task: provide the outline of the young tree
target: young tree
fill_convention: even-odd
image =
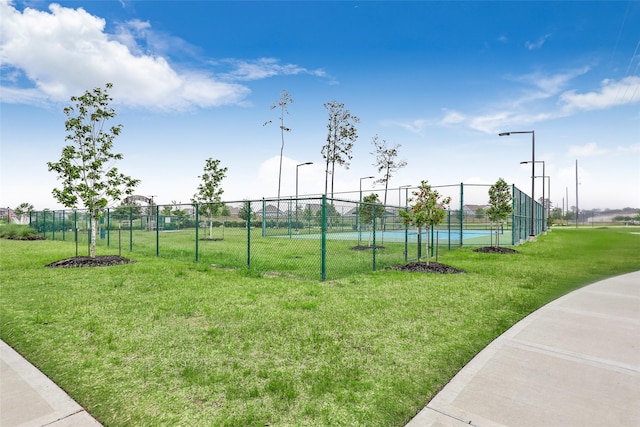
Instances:
[[[208,158],[205,163],[204,169],[204,173],[198,177],[202,182],[197,186],[197,191],[192,198],[192,204],[199,204],[199,213],[208,218],[209,222],[209,238],[213,238],[213,217],[217,216],[222,206],[221,197],[223,190],[221,187],[221,181],[226,177],[227,167],[220,167],[220,160],[216,159]]]
[[[446,212],[451,201],[451,197],[444,197],[441,201],[439,192],[431,187],[426,180],[422,180],[420,185],[417,190],[412,192],[414,196],[409,200],[415,203],[407,210],[402,210],[399,212],[405,225],[413,225],[417,228],[418,236],[418,259],[421,259],[421,235],[423,227],[429,228],[440,224],[446,216]],[[427,233],[427,265],[429,265],[430,259],[430,255],[428,250],[429,244],[429,233]]]
[[[383,176],[375,181],[375,183],[380,183],[385,185],[385,188],[383,204],[387,205],[387,194],[389,181],[395,172],[407,165],[406,160],[397,160],[399,144],[388,148],[386,140],[379,141],[378,135],[375,135],[372,140],[375,151],[370,154],[376,155],[376,160],[373,166],[377,167],[379,173],[383,173]]]
[[[250,220],[248,221],[253,221],[256,217],[255,211],[251,210],[251,202],[248,200],[244,200],[242,205],[239,210],[237,215],[241,219],[245,221]]]
[[[325,195],[328,191],[328,176],[331,175],[331,196],[333,199],[335,171],[335,164],[349,168],[349,162],[352,158],[351,154],[353,145],[357,138],[357,130],[355,126],[360,121],[358,117],[351,114],[349,110],[345,110],[344,105],[334,100],[323,105],[327,111],[329,119],[327,126],[328,131],[327,142],[322,148],[321,152],[326,163],[325,174]]]
[[[281,92],[280,97],[276,103],[271,105],[269,109],[273,110],[279,108],[280,110],[280,120],[281,140],[278,183],[278,200],[280,199],[281,191],[282,167],[283,153],[285,142],[284,134],[291,131],[291,129],[285,126],[284,120],[285,114],[288,115],[288,106],[295,101],[293,99],[286,89],[282,89]],[[272,122],[270,121],[265,122],[263,126]]]
[[[34,210],[34,206],[31,204],[27,202],[23,202],[18,206],[14,209],[14,213],[18,218],[19,223],[23,223],[26,216],[31,212]]]
[[[128,220],[132,217],[138,218],[142,213],[142,207],[138,204],[134,202],[128,204],[124,203],[117,207],[111,210],[110,218],[120,221]]]
[[[363,198],[363,203],[359,207],[359,216],[361,224],[372,225],[375,218],[382,218],[385,212],[385,208],[380,202],[378,195],[372,192],[371,194]],[[371,244],[372,234],[373,230],[370,230],[368,245],[370,248]]]
[[[183,209],[181,209],[183,203],[172,200],[171,204],[172,204],[170,212],[170,215],[174,216],[176,219],[177,224],[177,228],[180,229],[180,227],[183,223],[184,219],[187,215],[187,211]]]
[[[491,186],[489,190],[490,206],[486,212],[490,221],[499,225],[504,223],[513,211],[512,200],[512,194],[510,186],[501,177],[497,182]],[[500,231],[498,226],[496,229],[496,247],[499,247],[499,235]]]
[[[75,105],[64,108],[64,113],[68,118],[65,122],[65,127],[68,134],[64,139],[73,143],[64,147],[59,162],[47,162],[49,171],[57,172],[58,179],[62,179],[62,189],[54,188],[53,195],[60,203],[69,208],[76,208],[79,202],[86,208],[91,219],[91,237],[90,256],[95,258],[98,220],[103,216],[110,201],[119,200],[122,194],[131,194],[139,181],[123,174],[114,166],[115,162],[122,159],[124,155],[111,152],[115,137],[119,135],[123,126],[119,124],[105,130],[106,121],[116,116],[115,110],[108,105],[112,100],[107,91],[112,88],[112,84],[107,83],[104,90],[97,88],[85,92],[82,96],[70,98]]]

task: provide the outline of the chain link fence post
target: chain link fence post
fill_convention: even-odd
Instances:
[[[321,204],[321,280],[324,281],[326,280],[326,249],[327,219],[326,204],[327,202],[326,195],[323,194]]]

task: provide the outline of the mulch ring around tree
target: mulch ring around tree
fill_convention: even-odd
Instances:
[[[49,264],[45,265],[45,267],[54,268],[67,268],[90,267],[101,267],[118,265],[123,264],[134,263],[135,261],[116,255],[105,255],[103,256],[97,256],[93,258],[86,256],[81,256],[73,257],[53,262]]]
[[[371,245],[371,246],[370,246],[359,245],[349,248],[350,250],[357,251],[361,251],[370,250],[374,249],[374,246]],[[383,249],[387,249],[383,246],[377,245],[375,247],[376,250]]]
[[[489,253],[508,254],[519,253],[517,250],[509,248],[504,247],[500,247],[490,246],[489,247],[485,247],[477,248],[473,250],[474,252]]]
[[[41,236],[10,236],[5,238],[8,240],[21,240],[28,241],[43,240],[47,240],[43,237]]]
[[[466,271],[461,269],[456,268],[448,265],[435,262],[430,262],[427,266],[427,262],[411,262],[411,263],[389,267],[391,269],[400,271],[415,272],[429,273],[450,274],[455,274],[466,273]]]

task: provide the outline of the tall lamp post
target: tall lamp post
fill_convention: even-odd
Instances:
[[[544,181],[547,177],[545,173],[545,161],[535,161],[535,163],[542,163],[543,167],[543,171],[542,176],[535,176],[535,178],[542,178],[543,180],[542,192],[543,218],[543,225],[542,227],[543,231],[546,231],[546,223],[545,212],[546,208],[545,189],[545,185]],[[520,162],[520,164],[526,164],[531,163],[528,161],[522,161],[524,162]]]
[[[296,167],[296,200],[295,204],[296,222],[296,233],[298,230],[298,178],[299,174],[298,169],[300,166],[309,165],[313,164],[313,162],[304,162],[306,163],[297,164]]]
[[[532,155],[531,162],[532,166],[531,183],[531,213],[530,230],[529,241],[536,241],[535,230],[535,199],[534,195],[535,185],[535,130],[529,131],[517,131],[505,132],[499,133],[499,136],[509,136],[513,134],[532,134]]]

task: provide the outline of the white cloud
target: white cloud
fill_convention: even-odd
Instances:
[[[440,122],[444,125],[452,125],[462,123],[465,121],[466,117],[461,113],[457,111],[455,111],[444,109],[445,115]]]
[[[261,58],[252,61],[233,59],[228,59],[221,61],[231,66],[233,70],[224,75],[234,80],[248,81],[253,80],[262,79],[279,75],[290,75],[307,74],[319,77],[326,77],[326,73],[321,70],[312,70],[292,64],[279,64],[277,59],[273,58]]]
[[[564,110],[569,112],[577,110],[591,110],[604,109],[619,105],[632,104],[640,101],[640,77],[636,76],[630,76],[618,81],[607,79],[602,81],[600,90],[580,94],[573,90],[563,93],[560,97],[560,102],[563,106]]]
[[[617,151],[619,152],[626,153],[640,153],[640,143],[636,143],[625,147],[621,146],[617,147]]]
[[[541,48],[549,37],[550,37],[550,34],[546,34],[534,42],[528,41],[525,43],[525,47],[529,50],[536,50]]]
[[[394,126],[402,128],[412,133],[418,134],[422,132],[424,128],[433,123],[423,119],[417,119],[415,120],[400,121],[394,120],[385,120],[380,123],[384,126]]]
[[[52,3],[48,12],[27,8],[21,13],[4,0],[0,5],[0,33],[2,41],[0,58],[5,72],[19,70],[35,87],[26,88],[3,83],[2,100],[8,102],[38,102],[44,99],[54,101],[66,101],[71,95],[79,95],[85,90],[110,82],[115,85],[111,93],[116,102],[138,107],[167,110],[185,109],[239,103],[249,94],[249,89],[242,85],[218,81],[210,74],[202,72],[179,71],[173,68],[164,57],[141,53],[135,41],[141,32],[148,31],[149,24],[138,21],[128,23],[129,33],[121,30],[114,36],[105,33],[105,20],[91,15],[81,8],[71,9]]]
[[[570,157],[590,157],[603,155],[608,153],[608,151],[604,149],[599,148],[596,143],[592,142],[582,146],[571,145],[567,154]]]

